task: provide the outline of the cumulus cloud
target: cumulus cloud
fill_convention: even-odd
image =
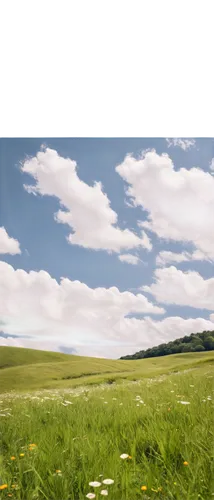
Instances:
[[[156,258],[156,264],[159,266],[164,266],[173,262],[180,263],[186,261],[198,261],[207,260],[207,258],[201,251],[197,250],[193,252],[194,253],[184,252],[178,253],[170,251],[160,251]]]
[[[1,326],[2,331],[11,334],[20,334],[40,336],[44,340],[49,337],[53,343],[56,338],[60,341],[60,345],[65,344],[64,339],[70,340],[75,343],[96,344],[104,340],[121,342],[124,338],[123,334],[126,323],[126,316],[134,313],[157,314],[164,314],[164,309],[153,304],[141,293],[135,295],[129,291],[121,292],[115,287],[93,289],[78,281],[73,281],[63,277],[59,283],[44,271],[37,272],[33,271],[27,272],[21,269],[14,270],[12,266],[0,260],[0,316],[3,322]]]
[[[139,159],[135,159],[132,155],[128,155],[121,164],[116,167],[117,172],[129,185],[126,193],[132,201],[135,206],[141,206],[148,214],[147,220],[138,222],[139,226],[153,232],[160,238],[183,242],[189,242],[208,259],[214,260],[214,241],[213,237],[214,219],[214,177],[209,173],[197,168],[175,170],[171,158],[166,154],[159,155],[154,151],[149,151]]]
[[[121,262],[123,262],[134,265],[137,265],[142,261],[139,259],[140,258],[131,254],[122,254],[124,255],[119,255],[118,257]]]
[[[46,350],[60,350],[62,345],[74,350],[77,355],[114,358],[181,337],[185,334],[195,333],[200,331],[213,329],[213,321],[200,318],[187,320],[180,317],[171,317],[156,320],[149,315],[164,314],[164,309],[153,304],[141,293],[136,295],[129,292],[121,292],[115,287],[107,289],[103,288],[92,289],[83,283],[62,278],[60,284],[45,271],[37,272],[33,271],[27,272],[20,269],[14,270],[12,266],[4,262],[0,262],[0,315],[2,319],[1,330],[10,335],[19,335],[19,337],[0,338],[0,344]],[[145,313],[145,318],[126,317],[130,314]]]
[[[214,278],[204,279],[198,272],[192,271],[184,272],[171,265],[171,267],[156,269],[154,274],[155,282],[149,286],[143,286],[141,289],[152,294],[158,302],[169,304],[176,304],[182,306],[190,306],[195,308],[206,309],[214,311]]]
[[[122,341],[118,343],[107,341],[103,337],[102,342],[90,343],[77,342],[73,343],[71,339],[67,339],[66,345],[74,348],[77,355],[97,357],[101,357],[116,359],[124,355],[132,354],[140,350],[149,348],[162,343],[168,342],[192,333],[201,332],[205,330],[213,330],[214,315],[210,321],[202,318],[191,319],[184,319],[180,317],[169,317],[158,321],[147,317],[141,320],[134,318],[125,318],[120,332]],[[15,338],[2,339],[0,336],[0,345],[5,345],[53,351],[62,351],[59,347],[60,341],[50,339],[46,340],[41,338],[32,340],[24,338]]]
[[[9,236],[5,228],[4,227],[0,227],[0,254],[9,254],[13,255],[17,254],[21,254],[20,246],[18,241],[15,239]]]
[[[117,225],[117,213],[111,208],[109,199],[103,191],[102,186],[100,182],[95,182],[93,186],[90,186],[79,178],[77,171],[77,163],[71,159],[60,157],[55,150],[43,148],[35,157],[25,161],[21,167],[22,171],[32,176],[35,181],[35,185],[24,185],[25,189],[30,193],[57,197],[59,201],[61,208],[55,215],[55,221],[66,224],[72,229],[72,233],[67,238],[69,243],[96,250],[105,250],[109,252],[115,252],[119,253],[121,250],[141,247],[151,250],[152,246],[150,241],[144,230],[142,229],[139,236],[128,229],[122,230]]]
[[[172,138],[167,138],[166,140],[168,148],[172,146],[177,147],[179,147],[185,151],[195,146],[195,141],[194,139],[190,139]]]

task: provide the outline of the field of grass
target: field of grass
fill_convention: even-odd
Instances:
[[[0,369],[0,377],[2,389],[0,396],[0,499],[25,500],[82,500],[89,497],[99,500],[108,495],[109,500],[212,500],[214,491],[214,444],[213,423],[214,372],[213,368],[214,352],[179,355],[127,362],[127,371],[118,365],[119,361],[97,360],[88,358],[88,368],[93,372],[95,363],[102,365],[103,361],[108,362],[122,383],[106,384],[106,373],[95,376],[81,377],[81,366],[85,368],[86,364],[76,358],[77,367],[73,366],[75,356],[70,361],[70,373],[79,374],[79,378],[60,381],[55,380],[55,387],[32,393],[32,383],[28,384],[30,365]],[[19,369],[27,372],[19,387],[23,391],[6,393],[9,389],[9,379],[4,377],[5,372]],[[67,361],[51,360],[52,369],[63,364],[59,374],[68,373]],[[36,362],[37,374],[50,362]],[[107,485],[101,482],[111,478],[114,483]],[[96,487],[88,484],[95,481],[102,484]],[[82,388],[79,384],[82,380],[89,387]],[[2,380],[7,382],[7,388],[3,387]],[[128,458],[119,458],[124,453]],[[117,373],[116,366],[123,371]],[[36,360],[41,361],[39,357],[34,354]],[[96,380],[102,384],[96,387]],[[41,385],[39,377],[37,388]]]
[[[51,352],[39,351],[28,349],[8,347],[0,347],[0,394],[12,390],[19,391],[28,391],[40,389],[63,388],[75,387],[79,385],[98,384],[105,382],[109,382],[120,381],[125,379],[132,380],[137,380],[146,377],[152,377],[197,366],[199,364],[209,362],[209,360],[214,360],[214,352],[177,354],[168,356],[131,361],[102,359],[77,356]]]

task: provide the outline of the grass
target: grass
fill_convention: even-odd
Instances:
[[[7,392],[11,390],[20,391],[27,391],[41,389],[61,388],[74,387],[80,385],[84,385],[99,384],[105,382],[114,382],[126,379],[131,380],[140,379],[146,377],[152,377],[197,366],[199,364],[214,361],[214,352],[177,354],[168,356],[133,361],[117,360],[113,360],[76,356],[50,352],[36,351],[29,349],[6,347],[0,347],[0,393]]]
[[[83,500],[89,492],[95,492],[97,500],[105,497],[100,494],[101,489],[108,489],[108,500],[211,500],[214,492],[213,477],[214,442],[213,429],[213,353],[186,354],[131,362],[132,370],[117,374],[124,383],[74,388],[73,379],[60,381],[66,385],[35,393],[12,393],[0,395],[0,484],[8,484],[0,493],[0,500],[12,495],[12,500]],[[115,480],[112,485],[95,488],[89,486],[90,481],[101,481],[107,477]],[[105,375],[101,373],[97,376],[79,377],[75,382],[90,384],[91,378],[106,382]],[[28,386],[29,365],[21,367],[26,372],[25,391]],[[63,364],[61,375],[67,373],[64,362],[52,362],[56,366]],[[0,377],[9,370],[17,370],[18,366],[1,369]],[[123,460],[119,457],[123,452],[132,457]],[[37,364],[37,369],[44,369],[45,362]],[[191,403],[185,406],[177,401],[185,401]],[[107,361],[91,359],[91,363]],[[129,379],[140,378],[135,384]],[[37,445],[29,450],[30,443]],[[145,491],[140,490],[142,486],[147,487]],[[23,390],[24,378],[21,385]]]

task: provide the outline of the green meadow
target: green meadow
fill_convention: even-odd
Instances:
[[[16,348],[0,347],[0,499],[25,500],[81,500],[88,498],[99,500],[106,497],[110,500],[173,500],[212,500],[214,493],[214,429],[213,409],[214,387],[214,352],[188,353],[133,361],[111,360],[88,358]]]

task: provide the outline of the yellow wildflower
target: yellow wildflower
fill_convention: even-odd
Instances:
[[[14,456],[9,457],[12,459],[10,460],[15,460],[17,458]]]
[[[142,487],[141,485],[141,489],[142,491],[146,491],[147,490],[147,486],[143,485]]]
[[[20,457],[24,457],[25,454],[24,453],[20,453]]]
[[[3,490],[9,487],[8,486],[7,484],[4,484],[0,485],[0,490]]]
[[[188,466],[189,464],[186,460],[185,462],[184,460],[183,465]]]
[[[61,473],[61,470],[56,470],[56,473],[59,474]]]
[[[128,459],[132,459],[132,455],[131,457],[129,454]]]

